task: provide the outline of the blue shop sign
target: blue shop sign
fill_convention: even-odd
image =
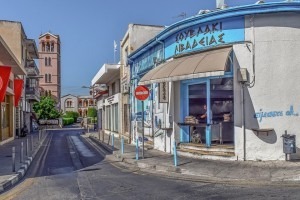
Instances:
[[[199,50],[215,46],[222,45],[230,43],[244,41],[244,18],[237,18],[228,20],[222,20],[201,24],[194,25],[190,27],[177,32],[177,33],[165,40],[165,58],[167,59],[176,55],[192,51]]]

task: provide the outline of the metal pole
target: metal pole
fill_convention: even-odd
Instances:
[[[121,153],[124,154],[124,139],[122,135],[121,142]]]
[[[12,172],[15,172],[15,156],[16,152],[15,151],[15,147],[12,147]]]
[[[138,145],[139,141],[137,137],[136,142],[136,160],[140,159],[139,158],[139,143]]]
[[[176,141],[174,141],[174,166],[177,166],[177,152],[176,145]]]
[[[21,150],[20,159],[20,163],[23,163],[24,150],[24,146],[22,141],[21,143]]]
[[[39,143],[41,139],[41,134],[42,130],[40,130],[39,132],[38,139]]]
[[[112,148],[114,151],[114,134],[112,134]]]
[[[142,101],[142,157],[144,160],[144,101]]]
[[[105,132],[102,130],[102,140],[104,143],[104,136]]]
[[[27,137],[26,142],[26,156],[29,157],[29,139]]]
[[[33,150],[33,135],[31,135],[31,153]]]

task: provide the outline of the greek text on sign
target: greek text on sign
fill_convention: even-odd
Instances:
[[[223,26],[222,22],[216,22],[202,26],[201,25],[196,28],[190,29],[180,32],[176,35],[176,41],[177,45],[175,47],[175,54],[181,53],[182,52],[186,50],[190,50],[195,48],[198,46],[202,46],[202,47],[220,44],[224,44],[225,43],[224,38],[225,33],[221,32],[223,31]]]

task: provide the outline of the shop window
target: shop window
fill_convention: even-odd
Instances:
[[[106,106],[105,109],[105,129],[107,130],[111,130],[111,106]]]
[[[113,124],[113,130],[111,131],[116,132],[118,132],[118,104],[114,104],[112,105],[113,109],[113,119],[112,124],[113,122],[112,126]]]

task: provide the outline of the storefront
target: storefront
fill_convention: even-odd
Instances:
[[[104,111],[105,121],[105,132],[109,134],[115,134],[115,135],[119,134],[120,131],[119,130],[120,117],[119,113],[120,93],[119,93],[109,97],[104,100],[104,107],[105,113]]]
[[[297,101],[299,97],[300,88],[288,80],[295,80],[300,73],[297,67],[300,63],[296,52],[300,49],[298,39],[300,35],[300,23],[298,19],[300,14],[300,2],[283,2],[274,3],[258,4],[213,11],[198,15],[176,23],[167,28],[146,44],[129,56],[131,63],[132,91],[138,85],[147,85],[152,92],[153,97],[149,100],[150,118],[154,123],[152,132],[154,136],[154,148],[172,152],[172,146],[174,139],[177,144],[190,143],[202,143],[207,150],[217,145],[231,145],[234,150],[230,160],[284,160],[281,135],[286,131],[295,134],[297,139],[297,128],[294,123],[299,123]],[[132,127],[137,123],[140,110],[140,103],[131,94],[132,112]],[[162,107],[162,115],[157,112],[157,107]],[[133,129],[133,135],[138,135],[137,129]],[[297,147],[300,140],[296,139]],[[298,153],[293,156],[298,158]]]

